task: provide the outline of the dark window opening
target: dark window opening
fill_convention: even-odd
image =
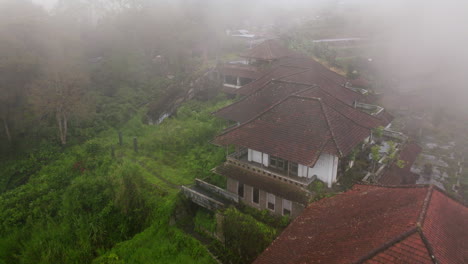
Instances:
[[[239,182],[238,185],[238,195],[239,197],[244,198],[244,184]]]
[[[273,210],[274,212],[275,208],[275,205],[272,203],[268,202],[268,209]]]
[[[289,173],[292,175],[297,176],[298,174],[298,164],[293,162],[290,162],[289,165]]]
[[[235,85],[237,86],[237,77],[232,76],[228,75],[225,75],[225,82],[226,84]]]
[[[252,201],[257,204],[259,203],[259,189],[255,188],[253,188],[253,192]]]
[[[267,194],[267,208],[273,211],[275,210],[275,195],[268,193]]]
[[[283,215],[291,215],[292,207],[292,202],[288,200],[284,199],[283,200]]]
[[[272,156],[270,154],[270,167],[272,167],[281,170],[285,171],[286,170],[288,165],[288,161],[285,160],[278,157]]]
[[[252,79],[240,77],[239,80],[240,78],[240,86],[243,86],[253,81]]]

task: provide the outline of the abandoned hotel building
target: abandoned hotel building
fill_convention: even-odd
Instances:
[[[330,188],[342,174],[340,163],[357,148],[371,140],[373,130],[379,127],[389,127],[392,117],[381,107],[370,104],[366,90],[352,85],[350,81],[313,60],[283,47],[277,40],[268,40],[241,54],[244,61],[221,65],[219,71],[223,75],[224,85],[223,89],[226,93],[238,95],[241,99],[215,112],[216,116],[233,122],[233,126],[224,131],[213,140],[214,144],[225,147],[234,146],[236,151],[229,154],[225,163],[212,170],[227,178],[227,191],[237,195],[244,204],[260,209],[267,209],[276,214],[298,216],[306,206],[310,197],[309,185],[317,179],[322,181]]]

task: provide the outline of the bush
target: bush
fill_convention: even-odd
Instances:
[[[244,214],[233,208],[231,208],[224,211],[225,217],[223,224],[223,230],[225,238],[225,244],[229,246],[231,252],[233,253],[230,259],[232,263],[250,263],[274,240],[277,235],[277,231],[275,229],[268,226],[255,220],[252,216]]]

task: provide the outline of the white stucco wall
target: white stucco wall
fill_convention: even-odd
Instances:
[[[334,182],[336,182],[338,163],[338,157],[332,155],[326,154],[322,154],[319,158],[314,167],[312,168],[299,164],[299,168],[298,175],[300,177],[306,177],[310,178],[314,175],[316,175],[318,179],[326,183],[330,188]]]
[[[250,161],[262,164],[267,167],[269,166],[269,156],[268,154],[257,151],[256,150],[248,149],[248,161]]]
[[[266,167],[270,166],[269,165],[269,155],[265,153],[262,153],[263,161],[263,165]]]

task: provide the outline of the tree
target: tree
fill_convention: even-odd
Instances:
[[[45,18],[45,15],[41,9],[25,1],[8,1],[1,4],[0,9],[0,117],[8,141],[12,140],[11,124],[15,118],[19,120],[21,112],[24,112],[27,90],[27,85],[36,77],[39,67],[41,47],[40,35],[43,31],[41,26],[36,23],[37,21]]]
[[[62,145],[66,145],[70,117],[83,111],[86,107],[85,99],[88,80],[88,76],[85,72],[75,65],[65,65],[62,67],[50,69],[40,78],[33,83],[32,90],[32,102],[40,115],[54,115],[58,131],[59,138]]]

